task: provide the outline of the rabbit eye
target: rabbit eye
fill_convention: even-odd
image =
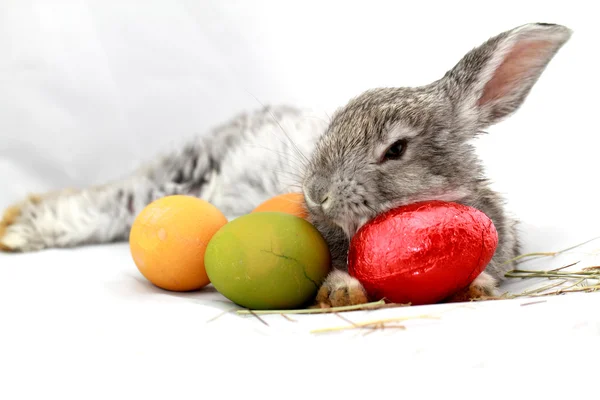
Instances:
[[[400,159],[406,150],[407,141],[403,139],[395,142],[387,149],[383,157],[382,161],[395,160]]]

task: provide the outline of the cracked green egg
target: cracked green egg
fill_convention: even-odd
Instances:
[[[317,229],[306,220],[290,214],[279,212],[254,212],[235,219],[225,225],[214,234],[207,247],[204,260],[207,274],[212,285],[224,296],[240,306],[251,309],[289,309],[301,307],[312,301],[330,269],[331,258],[327,244]]]

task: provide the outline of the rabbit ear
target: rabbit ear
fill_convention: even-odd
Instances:
[[[458,113],[457,117],[467,124],[474,123],[478,130],[491,125],[512,114],[519,108],[550,61],[571,35],[572,31],[564,26],[539,23],[524,25],[503,33],[490,39],[482,45],[466,54],[460,62],[451,70],[447,72],[443,80],[448,93],[454,103]]]

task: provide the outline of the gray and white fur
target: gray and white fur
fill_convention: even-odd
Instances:
[[[491,262],[471,286],[486,294],[493,294],[497,283],[512,265],[503,263],[519,253],[519,242],[515,220],[505,212],[502,198],[491,189],[470,141],[488,127],[513,114],[522,104],[550,61],[571,35],[571,30],[560,25],[537,23],[521,26],[497,35],[468,53],[440,79],[428,85],[412,88],[381,88],[368,91],[351,100],[326,122],[291,107],[267,107],[251,114],[240,115],[207,135],[196,138],[179,151],[164,155],[122,180],[78,190],[61,191],[26,200],[11,209],[0,226],[0,248],[15,251],[32,251],[55,247],[66,247],[126,240],[136,214],[154,199],[170,194],[190,194],[210,201],[231,219],[247,213],[264,200],[281,193],[302,190],[311,220],[327,240],[333,257],[333,270],[323,283],[315,301],[325,306],[351,304],[368,301],[361,284],[346,273],[346,257],[350,237],[370,218],[394,207],[422,200],[446,200],[474,206],[492,218],[499,234],[499,245]]]

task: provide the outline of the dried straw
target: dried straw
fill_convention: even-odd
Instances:
[[[408,304],[386,303],[385,299],[379,300],[379,301],[362,304],[338,307],[320,308],[295,309],[287,310],[253,310],[245,309],[237,311],[237,314],[281,314],[310,314],[335,313],[349,311],[378,310],[379,309],[411,306]]]
[[[428,315],[421,315],[421,316],[389,318],[356,323],[347,320],[350,324],[350,325],[335,327],[315,329],[310,332],[313,333],[323,333],[357,329],[369,329],[373,330],[389,328],[406,329],[405,325],[390,325],[390,323],[395,323],[418,319],[439,319],[439,317]]]

